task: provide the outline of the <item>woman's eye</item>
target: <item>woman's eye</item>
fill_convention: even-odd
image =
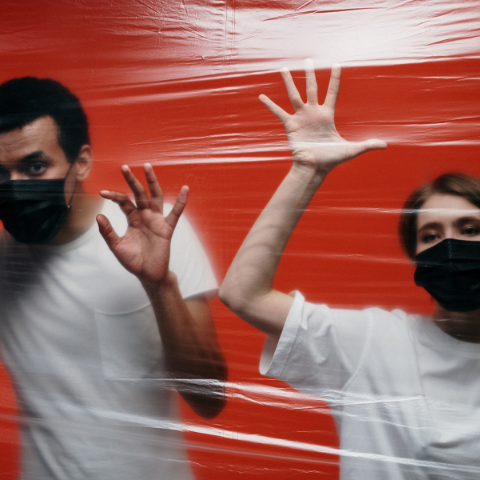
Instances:
[[[436,234],[427,234],[422,237],[422,242],[425,243],[429,243],[435,241],[438,237],[438,235]]]
[[[465,235],[470,236],[474,236],[479,234],[480,232],[480,230],[476,228],[472,227],[467,227],[469,228],[465,228],[462,233]]]

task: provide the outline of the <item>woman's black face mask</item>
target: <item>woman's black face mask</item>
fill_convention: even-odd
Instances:
[[[455,312],[465,312],[480,309],[480,242],[451,239],[446,239],[433,246],[415,256],[416,269],[414,277],[416,285],[423,287],[445,310]]]
[[[64,179],[36,180],[11,180],[0,184],[0,218],[3,222],[4,228],[19,242],[29,244],[46,244],[56,236],[65,222],[70,211],[73,194],[68,206],[66,203],[64,190],[66,178],[71,168]]]

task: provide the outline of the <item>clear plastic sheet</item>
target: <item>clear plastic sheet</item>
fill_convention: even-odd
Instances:
[[[314,197],[287,246],[273,286],[281,292],[300,291],[309,302],[348,310],[370,307],[431,315],[434,307],[428,294],[413,284],[413,264],[404,256],[397,238],[398,217],[405,200],[415,188],[445,172],[460,171],[479,177],[480,13],[478,1],[295,1],[201,0],[165,1],[46,0],[40,2],[3,0],[0,21],[0,82],[20,76],[52,77],[70,88],[80,99],[89,119],[94,166],[84,188],[96,197],[100,189],[128,191],[119,168],[127,163],[143,182],[141,164],[151,161],[167,200],[173,202],[182,184],[191,187],[186,214],[205,248],[220,283],[250,228],[290,168],[291,157],[284,129],[278,120],[257,100],[263,92],[287,111],[292,111],[278,70],[288,66],[301,93],[305,91],[303,58],[313,58],[321,100],[326,90],[331,66],[339,61],[343,68],[335,119],[339,133],[350,141],[379,138],[388,143],[388,150],[371,152],[335,170]],[[386,465],[398,465],[403,478],[479,478],[480,464],[443,436],[453,418],[464,418],[470,448],[480,443],[480,418],[478,410],[462,410],[462,398],[475,397],[475,364],[434,400],[440,423],[418,406],[417,425],[402,424],[402,404],[421,405],[422,393],[393,388],[390,395],[346,395],[343,388],[300,392],[286,383],[261,375],[258,366],[266,336],[249,326],[214,298],[210,304],[220,345],[228,364],[225,407],[216,418],[202,419],[179,396],[180,418],[153,415],[148,405],[124,407],[112,399],[91,415],[110,421],[111,431],[102,431],[104,448],[75,474],[69,474],[69,456],[47,459],[60,472],[47,478],[88,478],[96,462],[110,464],[117,478],[123,478],[122,464],[114,459],[130,462],[122,437],[148,442],[151,448],[138,464],[173,461],[172,450],[197,479],[254,479],[339,478],[342,464],[342,478],[370,477]],[[21,409],[22,396],[4,369],[0,384],[0,479],[18,479],[23,468],[19,431],[23,425],[38,424],[45,432],[59,427],[71,433],[73,448],[80,447],[91,425],[72,422],[75,410],[88,408],[88,402],[72,395],[70,404],[58,403],[53,392],[40,392],[49,409],[62,410],[63,422],[60,427]],[[350,449],[341,443],[336,427],[347,417],[353,420],[352,436],[365,434],[362,425],[388,421],[402,443],[412,430],[422,441],[403,454],[389,455]],[[401,363],[408,359],[392,337],[385,349]],[[155,440],[154,430],[183,433],[184,440]],[[153,478],[154,466],[138,469],[138,479]],[[388,376],[370,379],[388,384]],[[158,390],[174,388],[166,381]],[[68,368],[67,358],[59,368]]]

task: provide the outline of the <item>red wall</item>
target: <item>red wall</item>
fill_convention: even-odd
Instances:
[[[432,309],[427,295],[412,285],[413,269],[403,257],[395,235],[398,212],[411,189],[445,171],[460,170],[480,175],[478,158],[480,81],[478,51],[468,39],[478,37],[477,2],[462,2],[462,8],[426,1],[409,2],[407,7],[388,2],[292,2],[253,2],[233,0],[188,2],[105,0],[21,2],[2,2],[0,57],[0,81],[23,75],[49,76],[67,84],[80,97],[89,113],[96,164],[87,188],[94,194],[101,188],[125,190],[118,167],[125,162],[137,169],[144,161],[153,162],[166,195],[175,195],[181,185],[188,184],[191,190],[187,212],[211,256],[220,280],[251,225],[289,168],[289,152],[282,126],[257,100],[263,92],[290,111],[277,67],[299,68],[302,57],[312,56],[318,68],[319,92],[326,90],[329,64],[340,60],[344,65],[336,118],[338,130],[348,139],[382,138],[390,144],[387,150],[368,154],[337,169],[325,182],[295,232],[284,256],[275,285],[282,291],[300,290],[310,301],[357,308],[371,305],[427,313]],[[321,472],[334,479],[338,474],[338,440],[328,408],[321,400],[299,394],[281,382],[261,377],[257,367],[264,336],[252,329],[215,300],[212,304],[220,340],[229,364],[229,402],[223,413],[213,421],[202,421],[182,404],[190,457],[198,478],[258,479],[317,478]],[[0,479],[16,479],[18,443],[12,417],[16,418],[14,396],[5,373],[0,376]],[[302,92],[304,83],[302,71],[293,73]]]

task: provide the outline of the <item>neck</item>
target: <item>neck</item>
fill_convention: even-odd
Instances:
[[[436,303],[436,310],[434,316],[434,321],[438,327],[451,336],[459,340],[472,343],[480,343],[480,309],[468,312],[451,312],[444,309]]]
[[[71,204],[71,210],[64,225],[56,236],[49,244],[52,245],[58,245],[68,243],[78,238],[82,235],[92,226],[95,221],[96,216],[99,212],[103,201],[92,196],[85,192],[83,186],[79,183],[76,187]]]

